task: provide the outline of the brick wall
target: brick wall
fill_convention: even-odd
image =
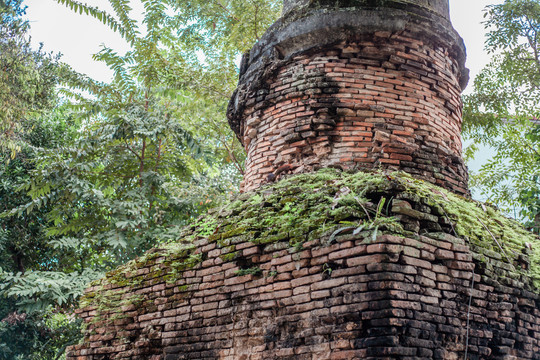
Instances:
[[[292,58],[286,65],[281,66],[275,75],[266,80],[266,85],[247,101],[243,116],[241,136],[247,152],[246,171],[243,190],[251,190],[286,172],[295,173],[308,172],[321,167],[337,166],[344,169],[369,169],[376,168],[399,169],[461,194],[467,194],[467,173],[461,155],[461,142],[460,133],[462,116],[458,64],[448,54],[444,48],[434,48],[412,38],[406,34],[376,33],[367,40],[345,43]]]
[[[338,243],[326,248],[310,248],[309,244],[299,253],[292,255],[285,251],[260,251],[251,244],[241,244],[245,255],[263,270],[262,276],[249,275],[236,276],[237,264],[220,262],[218,257],[210,257],[198,268],[185,273],[183,281],[171,285],[152,273],[152,267],[143,269],[152,280],[139,289],[127,289],[145,297],[145,307],[124,307],[126,318],[114,321],[112,326],[97,322],[88,328],[97,334],[88,337],[86,343],[71,350],[69,359],[313,359],[379,359],[383,358],[438,359],[463,359],[467,333],[466,320],[470,311],[469,359],[540,359],[540,324],[539,297],[511,283],[496,285],[478,274],[473,275],[474,263],[469,249],[462,240],[447,236],[442,240],[426,237],[414,239],[381,235],[373,244],[362,244],[365,239],[346,235],[338,239]],[[95,310],[88,307],[80,315],[88,321]],[[468,307],[472,277],[476,279],[472,296],[472,307]],[[209,251],[219,254],[213,247],[201,244]],[[495,270],[505,271],[503,265]]]
[[[415,194],[414,188],[397,187],[383,177],[381,181],[390,185],[364,195],[375,201],[382,198],[393,199],[386,215],[396,217],[410,235],[391,235],[381,227],[375,238],[372,227],[356,235],[344,231],[330,239],[328,235],[303,243],[301,247],[290,248],[294,231],[274,236],[262,236],[264,227],[235,231],[225,224],[232,215],[239,216],[232,208],[225,209],[217,218],[224,222],[212,235],[196,240],[194,249],[172,253],[156,249],[146,257],[116,271],[87,291],[86,305],[78,312],[87,324],[85,342],[68,350],[68,360],[143,359],[162,360],[185,359],[310,359],[463,359],[467,348],[467,359],[540,359],[540,298],[532,289],[531,277],[525,273],[531,264],[526,249],[515,258],[516,244],[503,244],[506,250],[501,254],[490,237],[470,248],[470,241],[448,234],[454,227],[440,204]],[[239,202],[252,203],[244,212],[254,213],[267,201],[247,197]],[[434,188],[430,192],[452,200],[452,196]],[[285,195],[295,189],[295,182],[291,181],[289,190],[282,190]],[[278,202],[261,210],[284,206]],[[265,189],[257,197],[263,197],[271,190]],[[493,234],[502,234],[494,224]],[[187,265],[186,259],[200,259]],[[503,232],[514,231],[507,226]]]

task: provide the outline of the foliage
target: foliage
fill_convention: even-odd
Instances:
[[[129,1],[109,0],[115,13],[109,14],[74,0],[56,0],[76,11],[94,17],[121,35],[131,48],[124,55],[106,47],[94,56],[95,60],[103,62],[114,71],[112,83],[100,83],[64,68],[67,87],[60,91],[75,101],[72,107],[78,112],[81,125],[78,137],[55,148],[42,150],[27,188],[33,200],[12,210],[9,215],[22,215],[48,205],[47,219],[51,225],[47,230],[48,235],[56,238],[50,245],[69,255],[81,275],[89,268],[99,271],[111,268],[141,254],[155,244],[175,239],[180,228],[211,204],[217,193],[234,189],[239,174],[232,169],[241,170],[239,148],[230,130],[225,131],[225,105],[236,77],[234,61],[245,47],[258,36],[255,31],[251,37],[240,29],[248,23],[264,27],[275,12],[263,11],[265,2],[257,2],[244,6],[239,2],[216,3],[227,15],[216,12],[216,7],[207,2],[191,3],[187,7],[186,2],[142,0],[145,11],[142,26],[131,17]],[[216,191],[208,189],[215,183],[221,184]],[[219,132],[218,138],[211,132],[212,128]]]
[[[26,203],[31,200],[26,194],[17,191],[21,183],[30,180],[30,173],[35,166],[34,160],[40,148],[57,146],[73,134],[69,120],[61,111],[50,112],[59,100],[54,89],[62,73],[58,57],[31,48],[28,36],[28,23],[23,20],[24,8],[20,0],[0,1],[0,213]],[[77,338],[78,323],[58,309],[54,310],[49,305],[69,296],[62,291],[67,288],[75,288],[74,284],[52,281],[55,276],[67,275],[63,271],[71,271],[70,264],[51,247],[45,230],[47,207],[19,217],[0,218],[0,359],[54,359],[66,346]],[[47,274],[49,281],[45,281],[41,274]]]
[[[21,267],[17,273],[8,271],[2,274],[4,295],[18,299],[18,305],[28,311],[39,307],[42,311],[52,305],[67,308],[75,302],[88,282],[99,277],[102,272],[140,254],[158,241],[174,235],[176,227],[182,224],[197,207],[186,203],[175,194],[182,181],[186,181],[195,165],[190,151],[198,148],[191,135],[181,127],[176,116],[178,109],[176,98],[183,98],[181,91],[169,91],[179,69],[177,63],[169,69],[166,51],[159,48],[160,43],[150,27],[159,25],[149,20],[146,37],[138,37],[135,28],[122,32],[134,48],[123,57],[106,48],[95,57],[113,68],[116,76],[111,84],[99,83],[64,68],[64,75],[69,86],[61,91],[77,100],[71,107],[79,125],[76,135],[52,146],[39,147],[33,152],[32,167],[22,180],[31,198],[6,212],[6,220],[39,215],[39,227],[49,261],[40,260],[44,266],[27,271]],[[89,92],[94,97],[84,98],[77,90]],[[148,19],[158,16],[149,9]],[[129,11],[127,7],[120,7],[118,11]]]
[[[56,57],[32,50],[26,37],[28,26],[20,17],[25,14],[20,0],[0,0],[3,36],[0,40],[0,134],[3,155],[14,159],[0,166],[1,179],[0,256],[0,294],[6,300],[0,307],[0,358],[50,359],[75,337],[69,335],[77,325],[69,315],[86,285],[112,268],[133,258],[158,243],[166,243],[178,239],[181,227],[212,205],[221,194],[234,192],[242,171],[243,150],[228,127],[225,117],[227,101],[236,84],[238,57],[250,47],[277,15],[281,4],[277,1],[205,1],[142,0],[145,12],[143,22],[135,21],[128,0],[109,0],[113,14],[74,0],[55,0],[75,11],[93,17],[120,34],[131,48],[123,55],[105,46],[93,59],[103,62],[113,70],[114,76],[110,83],[98,82],[59,63]],[[61,81],[60,100],[53,88]],[[19,316],[24,317],[12,323],[1,321]],[[64,322],[46,320],[63,315]],[[193,256],[187,263],[201,261]]]
[[[467,99],[472,110],[481,110],[498,115],[499,121],[512,114],[521,115],[531,115],[538,111],[537,104],[540,99],[540,3],[533,0],[506,0],[503,4],[487,6],[484,16],[488,19],[484,23],[487,30],[486,50],[494,56],[491,61],[475,80],[475,93]],[[491,118],[487,118],[482,124],[468,123],[466,129],[480,125],[488,125]]]
[[[0,219],[0,359],[53,359],[59,351],[77,338],[78,324],[61,309],[51,307],[50,304],[59,304],[69,311],[66,302],[74,299],[91,279],[99,275],[87,273],[85,278],[78,275],[68,254],[62,254],[50,244],[52,239],[46,234],[46,214],[49,209],[46,205],[40,209],[18,217],[4,217]],[[69,116],[60,109],[46,116],[27,119],[24,125],[28,127],[22,136],[23,146],[11,162],[0,162],[0,212],[26,203],[31,200],[26,194],[16,191],[22,182],[29,181],[37,151],[41,148],[56,146],[73,136],[74,130],[69,124]],[[6,149],[2,154],[8,155]]]
[[[35,313],[30,315],[23,313],[11,313],[5,317],[0,308],[0,316],[3,320],[0,323],[0,360],[44,360],[59,359],[64,351],[67,345],[72,344],[80,338],[80,321],[74,321],[72,317],[60,312]]]
[[[56,99],[54,90],[58,77],[58,57],[43,53],[40,49],[36,51],[31,48],[30,42],[27,38],[28,24],[21,17],[24,13],[24,8],[21,0],[1,0],[0,5],[0,148],[9,149],[8,155],[13,158],[20,149],[19,141],[24,129],[24,122],[33,115],[51,107]]]
[[[243,53],[249,50],[254,43],[258,40],[266,30],[278,17],[281,11],[282,1],[276,0],[251,0],[247,1],[237,0],[196,0],[188,2],[177,0],[170,0],[171,4],[174,8],[178,20],[187,25],[182,28],[181,35],[185,42],[203,51],[206,58],[217,56],[228,58],[229,61],[237,57],[239,53]],[[218,50],[217,54],[212,51]]]
[[[197,111],[194,116],[204,120],[197,123],[198,133],[205,133],[205,140],[216,144],[218,148],[225,148],[222,157],[235,164],[236,168],[243,172],[241,163],[245,156],[244,151],[229,127],[225,118],[227,104],[237,84],[240,55],[248,51],[270,25],[279,17],[282,5],[282,0],[193,0],[189,1],[167,0],[175,15],[172,20],[177,24],[177,33],[183,46],[184,59],[190,68],[191,80],[197,94],[191,98],[192,108]]]
[[[474,83],[474,94],[464,97],[464,134],[476,141],[468,151],[469,156],[482,145],[492,148],[496,155],[473,178],[472,184],[478,187],[494,203],[508,211],[513,209],[521,212],[520,216],[532,221],[538,213],[538,172],[540,165],[537,122],[539,111],[538,105],[540,98],[540,4],[533,0],[506,0],[503,4],[488,6],[485,13],[487,19],[484,26],[488,29],[486,47],[493,56],[491,63],[479,74]]]

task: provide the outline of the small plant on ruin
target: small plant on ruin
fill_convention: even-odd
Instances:
[[[258,267],[251,267],[253,268],[244,269],[236,270],[235,275],[238,276],[252,275],[256,276],[261,274],[263,270]]]
[[[365,201],[363,201],[359,198],[355,196],[354,198],[366,214],[367,220],[363,220],[360,224],[352,222],[341,222],[344,224],[351,225],[339,228],[330,235],[328,242],[331,243],[335,240],[336,236],[345,232],[352,232],[353,235],[357,235],[363,232],[366,232],[366,238],[370,237],[371,241],[375,241],[381,227],[391,227],[395,224],[395,220],[393,217],[389,217],[383,214],[387,200],[384,196],[379,201],[375,211],[369,209],[364,205]],[[374,218],[369,214],[374,212]],[[386,213],[388,212],[388,208],[386,208]]]

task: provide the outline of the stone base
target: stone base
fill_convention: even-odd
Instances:
[[[69,360],[142,359],[166,360],[181,359],[318,359],[464,359],[466,351],[468,359],[540,359],[540,297],[527,289],[533,289],[527,270],[531,265],[525,252],[515,259],[488,248],[492,239],[474,243],[474,250],[464,239],[448,234],[454,226],[460,230],[464,222],[450,223],[444,204],[416,195],[414,180],[372,180],[378,187],[362,195],[377,204],[384,198],[389,200],[384,219],[400,223],[406,233],[391,235],[385,229],[382,212],[356,235],[345,225],[318,238],[298,243],[298,235],[294,230],[264,236],[264,228],[243,227],[242,216],[257,216],[262,224],[266,220],[256,211],[271,211],[275,207],[297,212],[310,197],[299,190],[299,186],[335,194],[332,217],[355,212],[338,200],[362,189],[364,185],[353,186],[354,181],[340,182],[323,174],[322,183],[328,184],[324,190],[307,180],[292,181],[280,190],[266,189],[236,201],[234,207],[227,207],[216,217],[219,225],[209,230],[213,221],[203,220],[189,234],[204,229],[208,235],[195,241],[195,247],[175,245],[174,251],[156,250],[118,270],[88,290],[79,314],[88,325],[84,343],[69,349]],[[431,192],[441,200],[456,201],[454,196],[434,187]],[[513,254],[510,245],[502,243],[508,254]],[[299,221],[309,215],[296,215]],[[227,218],[236,223],[227,226]]]
[[[180,290],[183,285],[167,284],[159,276],[153,281],[154,285],[138,290],[146,297],[147,308],[125,308],[126,319],[107,326],[98,322],[93,327],[98,334],[89,337],[88,342],[71,350],[68,359],[246,359],[349,359],[463,359],[468,335],[469,359],[539,359],[540,315],[537,296],[510,285],[495,284],[472,271],[475,267],[470,250],[461,239],[442,234],[439,238],[427,237],[416,239],[382,235],[370,243],[361,237],[347,236],[339,237],[337,243],[325,248],[308,248],[293,255],[284,250],[266,252],[251,244],[240,244],[246,257],[263,270],[261,275],[236,276],[237,267],[231,263],[214,264],[220,257],[209,257],[205,265],[184,274],[183,284],[188,284],[188,291]],[[205,250],[219,254],[212,246],[204,245]],[[82,317],[88,317],[91,313],[83,312]]]

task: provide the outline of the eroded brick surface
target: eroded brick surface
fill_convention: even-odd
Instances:
[[[376,34],[368,41],[348,42],[320,52],[294,57],[290,63],[280,68],[275,77],[269,79],[267,88],[261,89],[246,104],[242,133],[242,137],[247,153],[244,189],[250,191],[284,173],[308,172],[318,168],[335,166],[345,169],[370,169],[379,167],[406,171],[418,177],[462,194],[467,194],[467,174],[461,155],[461,142],[460,133],[462,116],[458,64],[450,58],[443,48],[435,49],[403,34]]]

